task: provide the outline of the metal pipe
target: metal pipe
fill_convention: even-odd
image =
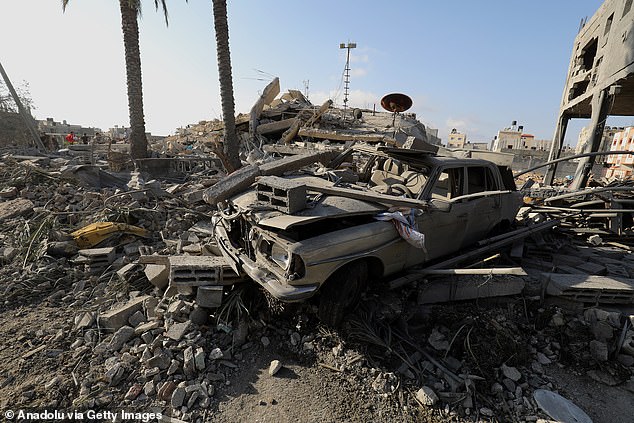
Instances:
[[[524,171],[518,173],[514,175],[514,179],[522,175],[533,171],[540,168],[548,166],[552,164],[573,159],[585,157],[591,157],[603,155],[620,154],[627,154],[634,155],[634,151],[624,151],[619,150],[619,151],[596,152],[588,153],[584,153],[553,160],[528,169]]]

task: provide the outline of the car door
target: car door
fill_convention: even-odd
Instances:
[[[432,187],[427,199],[430,204],[427,210],[422,211],[417,218],[418,229],[425,235],[425,250],[426,260],[431,260],[456,251],[462,246],[472,205],[468,202],[453,202],[452,199],[464,195],[465,173],[464,166],[442,168],[430,180]],[[411,265],[421,262],[408,257],[408,261]]]
[[[487,166],[468,166],[466,169],[466,198],[462,200],[458,199],[455,201],[462,201],[470,204],[466,228],[463,241],[463,246],[470,245],[486,237],[493,228],[500,221],[500,210],[501,194],[489,194],[482,196],[477,196],[477,194],[486,192],[497,191],[500,189],[498,182],[491,168]]]

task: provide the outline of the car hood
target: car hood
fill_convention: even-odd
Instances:
[[[278,211],[268,210],[259,210],[256,193],[253,189],[232,198],[232,202],[242,209],[251,211],[253,217],[259,225],[274,228],[285,230],[298,225],[312,223],[323,219],[344,217],[348,216],[371,215],[386,210],[386,206],[380,204],[344,197],[323,194],[313,207],[308,207],[291,215]],[[305,180],[313,185],[318,184],[332,187],[332,183],[316,177],[302,177],[295,180]]]

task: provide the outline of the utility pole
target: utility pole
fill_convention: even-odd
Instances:
[[[347,44],[343,43],[340,43],[340,49],[347,49],[347,56],[345,69],[344,74],[344,116],[347,107],[349,91],[350,69],[349,63],[350,61],[350,50],[357,47],[356,43],[352,43],[348,42]]]
[[[303,81],[304,89],[304,96],[307,100],[309,97],[309,80],[305,80]]]
[[[36,148],[41,151],[45,151],[46,150],[40,138],[34,125],[33,119],[29,112],[25,109],[20,100],[4,69],[0,62],[0,73],[16,104],[18,108],[19,113],[28,129],[33,141]]]

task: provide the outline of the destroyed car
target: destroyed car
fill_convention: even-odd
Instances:
[[[373,170],[365,172],[369,180],[365,183],[342,183],[341,178],[334,182],[307,172],[281,177],[269,176],[261,177],[252,188],[230,199],[214,217],[215,237],[220,249],[235,271],[243,273],[266,289],[273,297],[286,302],[305,300],[319,293],[319,317],[325,324],[338,325],[347,311],[358,303],[361,293],[370,281],[375,281],[452,253],[509,227],[522,203],[521,195],[516,189],[510,169],[485,160],[442,157],[421,151],[387,149],[371,159]]]

